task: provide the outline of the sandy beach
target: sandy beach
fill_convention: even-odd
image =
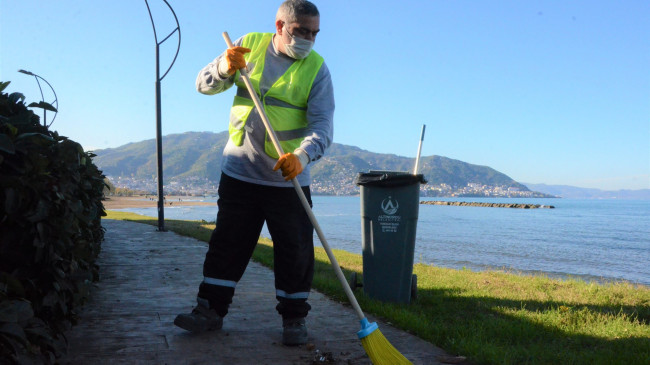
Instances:
[[[158,197],[146,196],[133,196],[129,197],[121,196],[111,196],[106,198],[103,202],[105,210],[132,208],[136,208],[157,207]],[[216,202],[210,202],[198,201],[203,198],[188,196],[168,196],[165,201],[165,206],[188,206],[207,205],[216,206]]]

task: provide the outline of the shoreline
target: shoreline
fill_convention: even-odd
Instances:
[[[136,208],[157,208],[158,198],[159,197],[150,195],[151,196],[111,196],[107,197],[102,201],[105,210]],[[165,206],[216,206],[217,202],[208,202],[202,201],[203,197],[185,196],[165,196]]]
[[[137,196],[111,196],[107,197],[103,200],[104,208],[108,210],[113,209],[144,208],[157,208],[158,197],[154,195],[139,195]],[[486,207],[516,208],[521,209],[535,209],[542,208],[551,209],[556,208],[552,205],[533,204],[521,203],[498,203],[476,202],[450,201],[421,201],[420,204],[427,205],[463,206]],[[217,206],[216,202],[207,202],[202,200],[206,197],[198,196],[165,196],[165,206]]]
[[[533,204],[519,203],[499,203],[477,202],[450,201],[449,201],[421,201],[420,204],[431,205],[461,206],[486,207],[510,208],[525,209],[553,209],[556,208],[552,205]]]

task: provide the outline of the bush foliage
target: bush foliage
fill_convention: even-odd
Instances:
[[[92,162],[93,153],[84,152],[81,145],[41,125],[37,116],[24,103],[25,97],[19,93],[8,94],[4,92],[9,82],[0,82],[0,358],[19,363],[53,363],[65,350],[67,346],[63,332],[71,326],[75,310],[86,299],[91,282],[97,279],[98,269],[95,263],[104,234],[100,217],[105,214],[103,204],[104,175]],[[32,104],[30,106],[55,110],[50,104]]]

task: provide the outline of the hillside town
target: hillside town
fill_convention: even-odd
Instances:
[[[445,184],[427,184],[420,185],[421,196],[432,197],[495,197],[518,198],[538,198],[551,196],[537,192],[524,191],[514,187],[491,186],[474,183],[469,183],[465,186],[452,186]],[[188,196],[217,196],[218,184],[205,178],[193,177],[185,178],[173,178],[162,187],[166,195]],[[117,194],[157,194],[157,178],[143,179],[122,176],[114,177],[108,176],[107,178],[114,187]],[[353,180],[348,178],[337,183],[319,181],[315,179],[311,186],[312,194],[317,195],[342,196],[359,195],[359,188]]]

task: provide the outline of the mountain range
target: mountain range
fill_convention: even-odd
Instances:
[[[180,134],[171,134],[163,137],[163,174],[165,182],[192,178],[205,179],[215,183],[219,181],[222,152],[228,140],[227,132],[216,133],[208,132],[188,132]],[[357,147],[333,143],[325,154],[312,168],[313,187],[336,187],[339,193],[353,193],[356,188],[354,181],[359,172],[365,172],[372,170],[409,171],[413,169],[414,159],[390,154],[383,154],[366,151]],[[420,170],[430,186],[439,186],[445,184],[451,188],[461,188],[470,183],[493,187],[515,188],[520,191],[530,191],[526,186],[487,166],[479,166],[440,156],[425,156],[420,159]],[[145,141],[130,143],[119,147],[93,151],[96,155],[94,162],[106,175],[113,178],[121,176],[137,179],[155,179],[157,169],[156,146],[155,138]]]
[[[572,199],[616,199],[639,200],[650,200],[650,189],[628,190],[629,189],[617,190],[604,190],[592,188],[586,188],[564,185],[550,185],[544,184],[522,183],[533,190],[560,197]]]
[[[219,181],[222,152],[228,140],[228,132],[187,132],[179,134],[171,134],[163,137],[163,175],[166,183],[172,181],[204,180],[215,183]],[[420,157],[420,171],[427,181],[428,190],[423,190],[428,196],[447,195],[439,187],[448,188],[447,193],[467,189],[468,184],[479,187],[484,190],[499,187],[506,191],[526,192],[526,196],[537,197],[563,196],[568,190],[554,190],[548,185],[532,185],[536,191],[489,167],[476,165],[445,157],[432,155]],[[353,194],[359,191],[354,182],[359,172],[366,172],[370,170],[412,171],[415,159],[389,154],[373,153],[354,146],[333,143],[325,155],[312,168],[313,188],[327,194],[327,189],[335,189],[335,194]],[[131,143],[115,148],[95,150],[94,162],[109,178],[128,177],[133,179],[150,180],[156,179],[157,163],[155,138],[143,141]]]

